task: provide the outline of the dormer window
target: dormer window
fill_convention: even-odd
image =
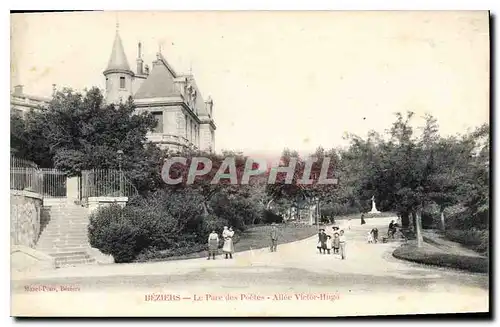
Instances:
[[[120,77],[120,87],[121,89],[125,89],[125,77]]]

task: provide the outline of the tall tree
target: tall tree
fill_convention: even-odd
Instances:
[[[23,140],[30,152],[25,154],[26,159],[30,159],[43,166],[51,163],[53,167],[64,171],[69,175],[78,175],[82,170],[97,169],[117,169],[120,161],[129,178],[142,190],[156,189],[161,181],[160,174],[162,151],[148,142],[146,135],[158,124],[150,113],[136,113],[134,104],[131,98],[126,102],[116,105],[109,105],[105,103],[103,96],[98,88],[93,88],[82,94],[66,88],[56,93],[47,108],[30,112],[25,118]],[[124,151],[122,156],[118,155],[118,150]],[[21,124],[15,120],[16,126]],[[19,142],[13,138],[14,143]]]

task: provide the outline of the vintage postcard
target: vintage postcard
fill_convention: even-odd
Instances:
[[[414,314],[489,313],[490,127],[490,17],[488,11],[188,11],[122,12],[56,12],[11,14],[10,215],[11,315],[17,317],[299,317],[389,316]]]

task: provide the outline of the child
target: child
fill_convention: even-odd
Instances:
[[[330,254],[332,247],[332,239],[330,235],[327,236],[326,247],[327,253]]]
[[[340,232],[339,238],[340,248],[340,252],[342,260],[344,260],[346,257],[346,238],[342,229]]]
[[[332,241],[333,250],[333,254],[338,254],[339,252],[340,242],[339,233],[336,232],[334,235],[333,242]]]
[[[370,244],[374,243],[373,238],[373,231],[370,231],[369,233],[368,231],[367,242]]]

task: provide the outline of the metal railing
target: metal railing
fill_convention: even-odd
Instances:
[[[137,194],[137,191],[135,187],[126,176],[125,171],[115,170],[89,170],[87,171],[82,171],[81,182],[81,198],[85,199],[89,197],[128,197]]]
[[[42,169],[18,167],[13,167],[10,171],[10,189],[15,190],[24,190],[38,193],[45,197],[57,198],[60,197],[66,197],[66,175],[62,172],[55,169]]]
[[[33,162],[11,156],[10,183],[10,189],[15,190],[24,190],[39,193],[44,197],[53,198],[62,198],[67,196],[67,175],[63,172],[57,169],[47,168],[40,168]],[[137,189],[127,177],[125,171],[117,170],[102,170],[88,170],[82,171],[79,181],[78,193],[80,199],[85,199],[89,197],[128,197],[138,194]]]

